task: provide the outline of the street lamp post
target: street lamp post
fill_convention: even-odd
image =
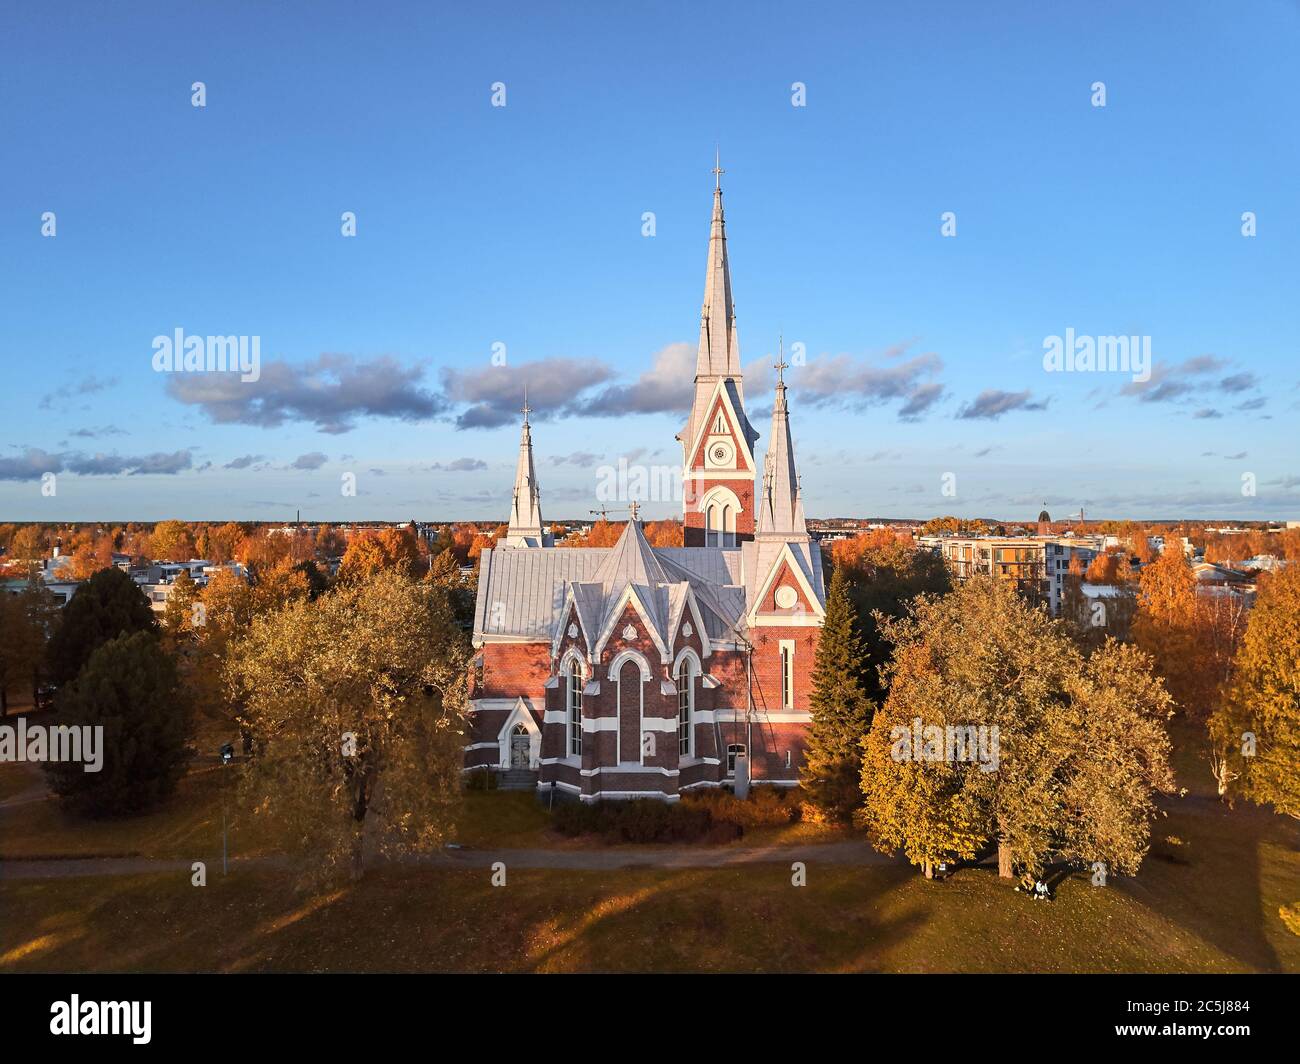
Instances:
[[[228,874],[228,831],[227,808],[227,787],[225,783],[226,772],[222,771],[222,858],[223,876]],[[226,743],[221,746],[219,753],[220,762],[224,769],[233,759],[234,753],[233,743]]]

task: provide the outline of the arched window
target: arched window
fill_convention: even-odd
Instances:
[[[582,755],[582,737],[581,702],[583,683],[582,669],[578,658],[574,657],[570,661],[566,684],[566,716],[567,748],[569,755],[578,756]]]
[[[616,691],[616,764],[645,764],[645,757],[655,755],[653,733],[647,742],[643,719],[645,674],[639,661],[631,656],[620,656],[610,665]]]
[[[679,662],[676,679],[678,702],[678,740],[680,757],[694,756],[694,731],[693,724],[694,702],[694,668],[693,661],[688,655]]]
[[[794,709],[794,656],[795,648],[793,640],[780,640],[780,649],[781,705],[783,709]]]
[[[732,548],[736,547],[737,523],[741,508],[740,501],[732,491],[724,486],[716,485],[707,494],[702,501],[702,509],[705,519],[706,545],[724,548]]]

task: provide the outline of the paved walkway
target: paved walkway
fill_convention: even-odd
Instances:
[[[751,864],[804,862],[810,864],[857,865],[889,865],[896,859],[878,854],[865,842],[852,841],[835,843],[779,845],[756,847],[663,847],[569,850],[527,849],[449,849],[437,854],[411,858],[399,863],[435,868],[489,868],[499,860],[509,869],[565,869],[594,871],[645,868],[681,869],[726,867]],[[0,880],[45,879],[91,876],[108,876],[191,871],[192,860],[134,857],[60,859],[15,859],[0,861]],[[286,864],[284,858],[236,859],[230,862],[234,866]],[[209,873],[214,863],[208,858]]]
[[[894,859],[877,853],[866,842],[849,841],[834,843],[788,844],[761,846],[694,847],[690,846],[567,850],[540,849],[450,850],[438,855],[417,859],[421,863],[443,866],[488,867],[496,861],[502,861],[511,868],[600,870],[630,868],[660,868],[675,869],[725,867],[745,864],[807,862],[842,865],[880,865],[893,863]]]

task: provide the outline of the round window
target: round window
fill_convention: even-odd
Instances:
[[[798,599],[797,591],[791,586],[787,584],[779,586],[775,594],[775,601],[777,606],[782,609],[789,609],[795,606]]]

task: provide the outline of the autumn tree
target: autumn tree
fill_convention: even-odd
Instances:
[[[1060,624],[1025,602],[1007,582],[983,575],[971,578],[947,596],[920,596],[905,617],[883,625],[897,649],[891,665],[889,694],[865,741],[861,783],[866,801],[858,817],[877,847],[889,853],[898,848],[928,871],[937,860],[973,858],[986,842],[997,843],[999,875],[1036,879],[1055,852],[1073,861],[1103,860],[1118,870],[1133,871],[1145,850],[1153,793],[1171,787],[1162,718],[1168,699],[1140,653],[1109,642],[1086,663]],[[1101,779],[1128,804],[1123,807],[1084,793]],[[1125,728],[1146,742],[1141,750],[1123,749]]]
[[[846,821],[861,801],[861,743],[869,727],[872,708],[859,678],[864,668],[864,649],[856,633],[845,572],[836,569],[827,595],[825,616],[815,652],[809,709],[811,716],[800,779],[813,809],[825,820]]]
[[[448,548],[433,556],[425,579],[429,582],[439,586],[451,588],[459,587],[461,582],[460,573],[460,567],[452,550]]]
[[[189,527],[183,522],[176,520],[169,520],[156,523],[150,537],[150,553],[153,560],[162,561],[175,561],[191,559],[194,555],[194,543]]]
[[[37,561],[44,558],[47,550],[47,537],[44,529],[38,525],[28,525],[17,529],[13,535],[9,547],[9,557],[21,562]]]
[[[1152,672],[1149,659],[1134,647],[1109,640],[1086,660],[1067,685],[1066,694],[1050,717],[1054,745],[1066,752],[1059,770],[1052,818],[1057,826],[1052,844],[1066,861],[1105,873],[1135,874],[1147,852],[1151,822],[1159,815],[1154,795],[1175,790],[1169,762],[1170,744],[1165,724],[1171,713],[1171,701],[1159,678]]]
[[[235,559],[244,534],[238,524],[230,522],[217,527],[210,527],[207,532],[207,551],[204,557],[216,565],[224,565]]]
[[[390,568],[404,575],[412,575],[421,559],[417,539],[410,527],[390,527],[379,532],[379,538],[386,560],[386,568]]]
[[[162,650],[156,632],[139,631],[114,638],[97,647],[76,677],[59,695],[57,723],[70,727],[102,728],[102,763],[97,771],[87,772],[81,762],[51,762],[43,765],[52,787],[66,806],[83,815],[95,817],[131,814],[154,807],[170,795],[184,772],[191,752],[188,748],[191,718],[172,659]]]
[[[308,595],[312,600],[329,589],[330,582],[326,573],[322,571],[315,559],[308,559],[293,566],[293,571],[301,574],[306,582]]]
[[[30,692],[34,704],[44,662],[47,638],[58,610],[44,584],[39,569],[33,566],[29,569],[27,586],[17,595],[0,592],[0,716],[8,714],[9,694],[22,689]]]
[[[74,580],[86,580],[96,572],[113,565],[113,547],[111,535],[86,535],[81,537],[71,553],[71,575]]]
[[[187,640],[192,633],[195,616],[193,606],[199,599],[200,593],[188,570],[181,570],[173,581],[163,613],[162,623],[164,647],[173,653],[182,640]]]
[[[322,524],[317,529],[313,543],[316,558],[322,562],[341,557],[345,551],[347,546],[346,536],[328,524]]]
[[[338,577],[339,582],[354,582],[364,580],[383,570],[395,571],[407,576],[412,575],[419,560],[419,552],[415,538],[406,528],[386,528],[379,533],[363,532],[351,538],[339,568]]]
[[[676,520],[650,521],[644,526],[644,533],[648,543],[653,547],[683,547],[683,522]]]
[[[1293,565],[1263,578],[1233,663],[1232,678],[1226,698],[1210,720],[1210,737],[1222,770],[1217,772],[1220,794],[1238,794],[1258,804],[1272,805],[1280,813],[1300,819],[1300,566]]]
[[[1152,563],[1143,568],[1140,575],[1137,608],[1132,627],[1132,637],[1137,646],[1150,655],[1179,708],[1190,715],[1204,717],[1205,707],[1198,701],[1201,690],[1196,674],[1199,665],[1196,641],[1196,579],[1183,552],[1171,545]]]
[[[1087,583],[1102,585],[1114,585],[1128,579],[1130,575],[1127,571],[1126,556],[1117,550],[1107,550],[1093,558],[1084,573],[1084,579]]]
[[[445,839],[458,807],[469,647],[455,621],[446,591],[386,569],[367,579],[340,585],[314,602],[300,601],[255,620],[249,634],[237,643],[226,673],[256,751],[242,782],[244,796],[256,814],[273,817],[319,859],[317,870],[327,877],[347,869],[359,877],[367,843],[383,851],[433,849]]]
[[[901,617],[912,599],[921,593],[940,594],[950,589],[950,578],[942,559],[937,553],[916,548],[910,540],[901,538],[887,530],[878,530],[834,542],[831,549],[832,568],[844,571],[854,612],[855,623],[864,653],[859,678],[869,699],[879,704],[887,693],[882,667],[888,662],[892,649],[880,626],[881,620]]]

